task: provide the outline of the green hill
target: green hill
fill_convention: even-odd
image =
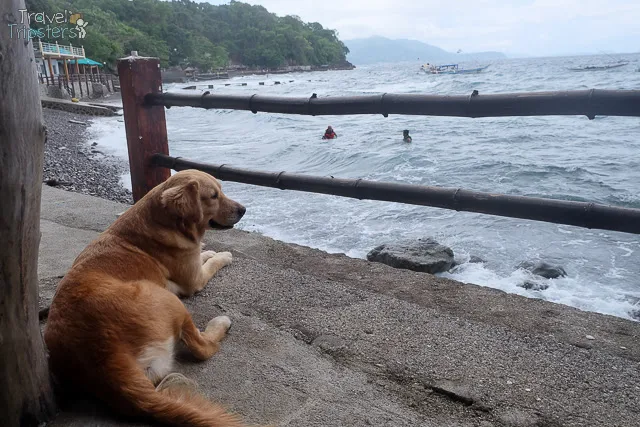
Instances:
[[[78,46],[84,45],[87,57],[113,65],[116,59],[135,50],[142,56],[155,56],[160,58],[163,66],[182,65],[193,65],[204,71],[214,68],[226,66],[230,61],[247,66],[273,68],[284,65],[328,65],[344,62],[348,49],[338,38],[334,30],[326,29],[319,23],[306,23],[294,16],[279,17],[262,7],[235,1],[219,6],[185,0],[164,1],[153,0],[25,0],[29,13],[43,12],[49,16],[62,12],[82,13],[86,26],[86,38],[82,39],[69,35],[64,38],[43,38],[42,41]],[[41,28],[52,24],[31,22],[32,27]],[[67,23],[67,28],[73,28],[73,24]]]

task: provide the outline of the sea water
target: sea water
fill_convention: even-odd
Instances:
[[[461,118],[381,115],[312,117],[223,110],[207,110],[185,107],[166,110],[170,154],[202,162],[252,169],[461,188],[478,191],[591,202],[640,209],[640,119],[621,117],[551,117]],[[440,276],[625,318],[640,307],[640,238],[636,235],[402,204],[359,200],[316,194],[279,190],[226,182],[223,190],[247,207],[247,213],[237,227],[281,240],[360,258],[378,244],[413,240],[430,236],[453,249],[460,266]],[[198,82],[196,91],[212,90],[216,93],[297,96],[337,96],[387,93],[468,94],[477,89],[480,94],[553,90],[606,89],[640,89],[640,55],[495,60],[484,73],[468,75],[429,75],[419,72],[420,63],[382,64],[359,67],[355,70],[244,77],[223,81]],[[122,117],[96,119],[90,130],[101,149],[126,158],[126,140]],[[532,276],[516,266],[524,260],[542,260],[565,267],[567,277],[542,281],[550,286],[542,292],[518,287]],[[575,72],[568,68],[612,63],[618,60],[630,61],[628,66],[605,71]],[[320,139],[329,124],[340,137],[329,141]],[[409,129],[414,143],[403,143],[402,130]],[[485,264],[468,263],[471,254],[485,259]],[[164,86],[175,92],[190,84]],[[123,184],[131,186],[126,175]]]

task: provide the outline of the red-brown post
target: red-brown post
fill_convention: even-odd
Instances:
[[[149,106],[144,104],[144,98],[149,93],[162,93],[162,84],[159,59],[133,56],[122,59],[118,60],[118,69],[124,113],[133,195],[136,202],[154,187],[170,177],[170,171],[165,168],[153,167],[150,163],[150,158],[154,153],[169,154],[165,113],[164,106]]]

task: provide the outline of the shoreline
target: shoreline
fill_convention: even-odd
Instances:
[[[97,137],[88,128],[94,118],[90,116],[77,115],[56,110],[43,109],[44,120],[48,130],[48,141],[45,145],[45,154],[43,180],[45,184],[72,192],[96,196],[108,200],[129,204],[133,203],[131,192],[122,184],[122,177],[129,173],[128,159],[116,155],[102,153],[98,147],[92,147],[92,141]],[[578,308],[586,311],[604,313],[634,321],[640,321],[640,315],[635,305],[624,312],[615,313],[594,309]],[[496,289],[502,289],[496,283],[485,284],[459,277],[454,277],[450,274],[441,275],[437,277],[446,277],[457,282],[481,285]],[[532,296],[527,293],[526,298],[539,299],[575,307],[578,306],[553,298],[548,298],[543,294]],[[100,101],[107,104],[117,100],[115,96]],[[298,242],[310,247],[321,248],[310,242]],[[281,236],[280,239],[287,244],[296,243]],[[69,123],[69,119],[86,123],[86,125]],[[270,233],[259,232],[263,235],[273,237]],[[505,290],[513,295],[522,293]]]
[[[48,132],[44,151],[43,174],[43,183],[50,186],[78,193],[95,196],[109,200],[129,204],[133,204],[132,193],[121,185],[120,177],[129,170],[127,162],[115,156],[101,152],[91,142],[92,136],[89,130],[93,117],[71,113],[63,111],[43,108],[43,119]],[[74,123],[69,121],[71,120],[82,123]]]
[[[199,327],[214,317],[225,313],[235,324],[218,354],[210,361],[195,364],[179,359],[175,369],[194,380],[220,403],[230,405],[250,423],[271,424],[341,426],[385,425],[393,427],[412,425],[506,426],[636,426],[640,376],[638,372],[640,324],[620,318],[582,311],[571,307],[449,280],[279,241],[258,234],[235,229],[206,233],[205,248],[233,252],[234,262],[219,273],[203,291],[183,301]],[[104,230],[127,206],[90,196],[44,187],[42,201],[42,246],[38,269],[42,304],[54,296],[56,283],[86,244]],[[127,419],[115,419],[111,410],[76,402],[53,421],[51,426],[104,425],[130,425]],[[59,251],[59,241],[65,241],[65,251]]]

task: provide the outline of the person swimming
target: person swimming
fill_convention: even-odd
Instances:
[[[337,135],[331,126],[328,126],[322,138],[323,139],[333,139],[337,138]]]
[[[406,142],[412,142],[412,138],[409,134],[409,130],[404,130],[403,133],[403,141]]]

